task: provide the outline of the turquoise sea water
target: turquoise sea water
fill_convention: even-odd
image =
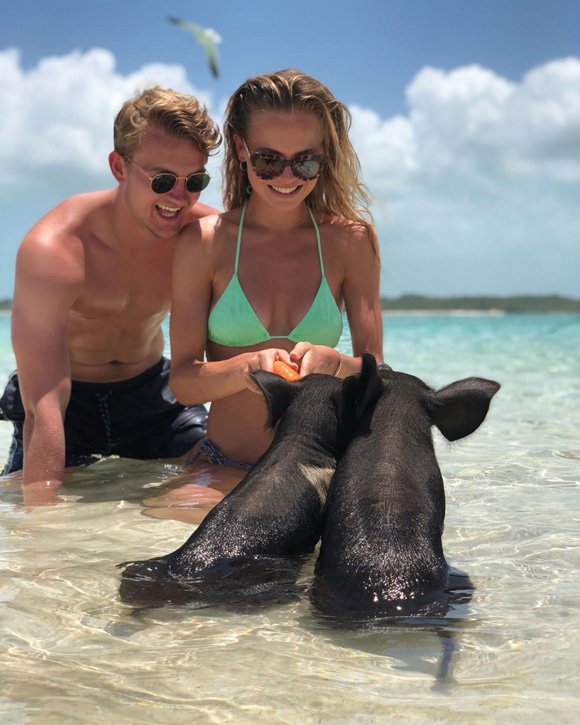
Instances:
[[[436,388],[470,375],[490,376],[503,384],[481,429],[469,438],[450,445],[435,432],[437,453],[446,482],[447,514],[444,547],[450,563],[470,573],[477,591],[460,616],[433,627],[390,626],[383,631],[356,634],[330,629],[313,616],[307,597],[266,609],[239,613],[216,608],[166,607],[136,612],[119,601],[117,562],[173,551],[191,533],[191,524],[145,517],[142,499],[162,487],[175,468],[161,463],[107,460],[74,475],[58,506],[24,511],[19,493],[0,481],[0,717],[1,722],[105,722],[113,718],[119,723],[246,722],[280,723],[487,722],[543,723],[549,718],[562,723],[577,723],[580,704],[580,618],[578,604],[580,555],[580,315],[488,316],[385,316],[385,358],[394,368],[416,374]],[[3,379],[13,367],[8,316],[0,317],[0,375]],[[442,634],[453,637],[456,649],[447,681],[435,680],[442,657]],[[9,424],[0,423],[0,464],[4,461],[9,439]],[[303,582],[307,586],[313,563],[304,571]]]

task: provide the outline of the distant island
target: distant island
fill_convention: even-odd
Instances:
[[[438,297],[415,294],[406,294],[395,298],[381,297],[382,311],[403,312],[442,312],[459,311],[487,313],[580,313],[580,300],[558,295],[534,296],[535,295],[502,297],[498,296],[472,296]],[[0,300],[0,310],[10,310],[13,302],[9,299]]]
[[[557,295],[536,296],[532,295],[503,297],[497,296],[474,296],[436,297],[413,294],[406,294],[395,298],[381,297],[381,304],[383,311],[415,312],[420,311],[436,312],[463,311],[469,312],[492,313],[580,313],[580,300]]]

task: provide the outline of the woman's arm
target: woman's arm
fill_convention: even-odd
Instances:
[[[383,329],[380,298],[380,260],[371,241],[368,229],[358,224],[352,224],[349,242],[346,248],[346,268],[343,292],[352,341],[353,352],[356,362],[353,370],[353,362],[345,357],[345,375],[360,371],[361,353],[368,352],[374,355],[378,362],[383,361]]]
[[[214,238],[216,231],[217,217],[207,217],[189,225],[183,232],[176,248],[173,264],[172,291],[172,302],[170,324],[171,363],[170,387],[177,400],[185,404],[203,403],[228,397],[248,388],[255,389],[249,374],[254,370],[261,369],[272,370],[273,360],[280,359],[290,362],[288,354],[285,350],[270,349],[253,352],[244,352],[224,360],[205,362],[204,357],[207,340],[207,322],[212,300],[215,252]]]
[[[171,362],[170,387],[176,398],[184,404],[202,403],[231,395],[245,387],[242,366],[237,358],[219,362],[208,363],[204,362],[207,333],[207,322],[211,301],[214,270],[213,256],[216,216],[191,222],[183,231],[176,247],[173,263],[170,327]]]

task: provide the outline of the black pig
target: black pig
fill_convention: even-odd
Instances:
[[[433,616],[444,613],[452,582],[442,546],[445,510],[444,485],[433,447],[431,426],[436,425],[447,439],[452,441],[473,433],[485,419],[491,399],[500,386],[497,382],[473,377],[458,381],[436,392],[416,377],[391,370],[378,370],[373,356],[365,355],[360,375],[346,379],[341,400],[340,428],[343,439],[348,446],[334,473],[327,500],[327,509],[313,587],[313,600],[319,609],[347,619],[389,616]]]
[[[185,543],[173,553],[153,559],[125,564],[120,592],[123,600],[135,603],[166,601],[178,602],[210,597],[228,587],[240,597],[248,594],[248,580],[259,588],[264,581],[276,576],[275,570],[288,572],[283,558],[312,552],[320,536],[322,513],[330,480],[336,465],[337,405],[343,381],[327,375],[313,374],[291,384],[275,374],[260,371],[253,376],[266,398],[269,411],[269,425],[273,427],[279,422],[272,444],[234,490],[215,506]]]

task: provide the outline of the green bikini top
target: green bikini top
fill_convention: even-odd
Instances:
[[[315,230],[320,264],[321,282],[310,308],[296,326],[287,335],[271,335],[257,316],[240,284],[238,276],[238,266],[243,226],[247,202],[242,209],[238,230],[235,262],[233,274],[226,288],[209,314],[208,323],[208,339],[220,345],[235,347],[248,347],[273,339],[288,339],[296,343],[302,341],[334,347],[339,341],[343,327],[342,316],[325,277],[319,230],[312,211],[308,208],[309,213]]]

